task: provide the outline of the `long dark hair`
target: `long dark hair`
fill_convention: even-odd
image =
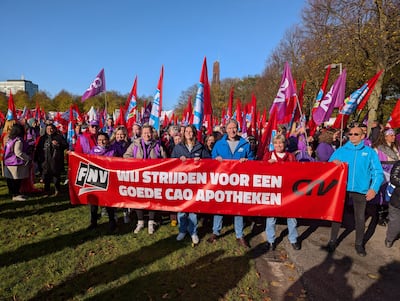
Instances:
[[[21,124],[17,123],[16,123],[12,126],[11,130],[9,134],[9,138],[12,139],[16,138],[17,137],[24,138],[25,133],[25,129],[24,128]]]

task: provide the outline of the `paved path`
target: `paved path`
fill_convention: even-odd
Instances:
[[[266,253],[256,258],[256,266],[262,278],[269,282],[268,289],[273,300],[341,300],[400,300],[400,240],[396,241],[391,249],[384,247],[386,227],[376,226],[373,234],[366,245],[367,257],[361,257],[356,254],[354,247],[354,231],[350,231],[343,236],[335,252],[330,254],[320,247],[328,243],[330,231],[330,223],[320,221],[318,226],[314,226],[315,222],[300,221],[298,228],[299,236],[303,248],[299,251],[293,250],[287,239],[286,224],[277,225],[278,246],[276,251]],[[250,241],[252,246],[265,242],[265,233],[261,232]],[[346,230],[342,228],[340,233]]]

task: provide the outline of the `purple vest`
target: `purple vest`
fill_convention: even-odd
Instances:
[[[7,166],[13,166],[24,165],[25,163],[26,162],[22,159],[16,156],[14,152],[14,147],[17,140],[20,141],[21,141],[19,137],[16,137],[16,138],[8,140],[5,146],[4,163]]]

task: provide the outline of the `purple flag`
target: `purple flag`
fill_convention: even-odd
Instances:
[[[82,102],[89,98],[98,94],[105,91],[106,89],[105,82],[104,67],[99,73],[97,76],[86,91],[85,92],[82,97]]]
[[[317,108],[313,111],[313,119],[317,125],[319,125],[326,121],[328,121],[332,113],[333,109],[341,106],[344,102],[345,93],[346,75],[346,70],[342,70],[344,71],[339,76],[330,89],[319,103]]]
[[[284,68],[284,72],[283,72],[279,90],[276,97],[273,102],[269,112],[272,113],[275,108],[277,109],[277,118],[278,122],[284,120],[286,113],[287,102],[296,94],[296,90],[294,84],[289,64],[286,61]]]

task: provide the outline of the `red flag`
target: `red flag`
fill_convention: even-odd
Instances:
[[[259,128],[260,130],[265,126],[266,122],[266,113],[267,115],[266,110],[266,109],[264,106],[263,114],[261,118]]]
[[[339,113],[332,127],[335,128],[341,128],[346,126],[349,116],[359,108],[359,113],[365,105],[368,100],[370,95],[374,89],[376,83],[380,75],[382,74],[383,70],[375,74],[368,82],[364,84],[345,99],[343,105],[340,109]],[[360,110],[359,107],[362,103],[362,107]]]
[[[202,71],[200,82],[202,82],[204,85],[204,109],[203,111],[204,115],[211,115],[212,113],[211,95],[210,91],[210,87],[208,79],[207,65],[206,58],[204,58],[203,66]]]
[[[365,106],[370,96],[373,91],[376,84],[376,83],[383,72],[385,70],[381,70],[368,82],[368,86],[369,88],[367,92],[357,107],[358,114],[360,114],[363,109]]]
[[[227,116],[225,109],[226,108],[222,108],[221,115],[221,125],[225,125],[226,121],[226,114]]]
[[[120,109],[120,113],[116,121],[115,122],[115,126],[117,126],[122,125],[126,127],[125,117],[124,117],[125,115],[124,108],[121,104]]]
[[[166,113],[164,115],[163,125],[162,126],[163,129],[167,128],[170,122]],[[173,120],[173,118],[170,119]]]
[[[187,106],[185,110],[184,109],[183,118],[183,123],[187,125],[188,124],[190,124],[190,119],[191,121],[193,113],[192,100],[192,96],[190,95],[189,94]]]
[[[262,159],[265,152],[266,151],[268,151],[269,146],[271,142],[271,140],[273,136],[273,131],[277,131],[277,122],[278,124],[277,117],[277,113],[278,109],[276,106],[275,108],[270,115],[268,123],[265,127],[264,125],[264,132],[263,130],[261,141],[257,151],[257,158],[261,160]]]
[[[129,132],[131,132],[133,124],[136,122],[137,99],[137,76],[136,76],[130,93],[126,101],[124,109],[125,113],[125,120],[127,125],[128,131]]]
[[[256,128],[257,126],[256,120],[257,121],[256,103],[257,102],[256,97],[253,92],[252,96],[251,111],[251,125],[250,134],[257,138]]]
[[[393,110],[386,125],[386,127],[395,128],[400,128],[400,99],[398,99],[394,108],[393,109]]]
[[[236,119],[240,127],[242,126],[242,107],[240,99],[237,99],[236,110]]]
[[[6,115],[6,120],[17,120],[16,116],[17,118],[16,110],[14,102],[13,97],[11,90],[10,89],[10,93],[8,101],[8,107]]]

